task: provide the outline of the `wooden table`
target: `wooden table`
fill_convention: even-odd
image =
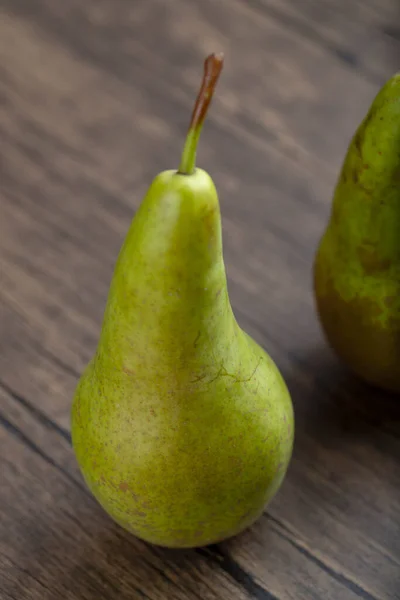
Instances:
[[[0,182],[1,310],[0,363],[0,600],[254,599],[386,600],[400,598],[400,400],[367,387],[352,377],[328,350],[316,318],[311,291],[311,270],[315,248],[327,222],[333,186],[349,140],[381,84],[400,67],[400,6],[397,0],[250,0],[188,1],[141,0],[2,0],[0,20]],[[212,174],[219,191],[223,216],[225,258],[232,304],[240,324],[266,348],[280,367],[294,398],[297,428],[295,450],[286,481],[262,518],[247,532],[217,547],[181,552],[149,547],[112,523],[85,488],[70,445],[69,422],[71,400],[78,377],[95,349],[114,263],[131,218],[153,176],[161,170],[178,166],[182,144],[206,53],[223,49],[226,64],[200,145],[199,163]]]

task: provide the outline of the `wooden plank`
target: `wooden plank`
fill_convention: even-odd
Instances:
[[[301,36],[310,43],[323,48],[331,57],[333,62],[338,61],[357,78],[361,76],[380,86],[387,77],[399,69],[399,43],[398,26],[400,10],[397,0],[382,0],[382,2],[355,0],[350,3],[345,0],[319,2],[315,0],[305,0],[300,3],[289,0],[251,0],[250,5],[267,19],[277,22],[284,28],[295,35]]]
[[[156,105],[163,123],[171,122],[170,115],[163,115],[163,103],[156,100],[167,85],[170,94],[182,99],[189,107],[198,84],[198,72],[192,67],[212,46],[222,46],[227,55],[227,64],[212,117],[223,121],[230,131],[235,131],[259,144],[266,143],[291,164],[299,164],[308,171],[319,165],[319,177],[327,177],[326,170],[336,171],[346,143],[381,82],[395,71],[399,45],[395,38],[384,35],[374,50],[379,69],[379,80],[367,80],[345,62],[335,60],[329,48],[308,39],[300,29],[290,28],[269,12],[257,11],[249,4],[234,0],[234,11],[229,0],[223,0],[216,5],[209,0],[190,4],[177,0],[170,9],[161,1],[135,4],[122,0],[111,5],[106,1],[80,3],[76,0],[69,2],[67,10],[60,5],[38,0],[34,6],[24,0],[5,0],[5,5],[11,11],[24,15],[82,60],[91,62],[137,88],[138,80],[142,88],[147,78],[152,90],[149,107]],[[332,20],[330,31],[328,19],[332,11],[326,10],[325,28],[320,35],[324,40],[327,34],[350,38],[342,31],[347,15],[337,11],[339,21]],[[361,8],[355,21],[350,19],[347,28],[356,26],[368,37],[372,16],[367,20]],[[312,4],[302,22],[307,21],[314,30],[320,31],[322,24]],[[388,28],[397,5],[394,0],[385,0],[388,10],[382,12]],[[178,123],[183,131],[186,126],[186,115],[175,111],[171,121]],[[149,35],[168,50],[162,53],[148,43]],[[242,177],[250,177],[263,172],[258,169],[251,170],[249,161]],[[223,165],[224,156],[216,154]],[[329,121],[329,135],[326,128]]]
[[[0,488],[2,519],[0,568],[2,597],[47,598],[149,597],[256,598],[393,599],[400,587],[399,506],[400,407],[397,401],[348,378],[327,349],[315,317],[310,288],[310,263],[329,208],[330,192],[347,140],[376,91],[376,74],[384,78],[392,65],[383,60],[389,45],[376,54],[373,77],[332,57],[330,49],[271,13],[272,0],[268,12],[237,1],[216,3],[129,3],[124,0],[61,4],[3,0],[8,12],[0,21],[0,132],[3,150],[1,169],[0,269],[2,273],[0,363],[3,456],[7,456],[6,485]],[[224,221],[225,255],[232,301],[240,322],[275,357],[289,384],[295,403],[297,422],[296,450],[286,484],[264,518],[241,537],[208,551],[175,554],[148,547],[114,527],[83,489],[68,440],[70,402],[77,377],[95,348],[113,265],[130,219],[152,177],[178,156],[206,48],[223,42],[227,50],[227,64],[199,155],[220,189]],[[327,32],[329,27],[311,19],[315,6],[302,0],[313,31]],[[340,20],[332,23],[330,39],[344,40]],[[169,52],[160,52],[148,42],[150,32]],[[278,7],[282,14],[299,13],[288,1]],[[386,20],[392,5],[386,0],[381,13]],[[357,21],[363,29],[367,12]]]

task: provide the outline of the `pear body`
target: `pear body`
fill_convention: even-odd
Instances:
[[[400,392],[400,74],[396,74],[382,87],[350,143],[335,190],[330,221],[319,245],[314,266],[314,285],[317,308],[324,331],[332,347],[343,361],[365,381],[387,390]]]
[[[153,544],[180,548],[206,545],[237,534],[258,518],[283,481],[292,453],[294,429],[292,402],[286,385],[273,361],[236,323],[229,300],[222,251],[220,212],[217,194],[211,179],[204,170],[198,169],[189,177],[167,170],[156,177],[132,222],[115,267],[97,350],[78,383],[72,407],[72,439],[77,460],[90,490],[110,516],[128,531]]]

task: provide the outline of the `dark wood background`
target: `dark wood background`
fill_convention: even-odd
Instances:
[[[134,0],[0,0],[0,267],[1,271],[0,406],[0,600],[244,599],[269,600],[386,600],[400,598],[400,400],[369,388],[350,376],[328,349],[316,320],[311,291],[311,271],[314,251],[328,219],[332,190],[349,140],[382,83],[400,68],[400,0]],[[224,245],[231,300],[240,323],[276,360],[292,391],[297,421],[296,446],[288,476],[278,496],[255,526],[237,538],[216,547],[184,552],[162,550],[142,543],[112,523],[85,489],[70,446],[69,417],[72,395],[80,373],[95,349],[114,263],[131,218],[154,174],[177,166],[205,55],[214,50],[226,52],[225,67],[201,141],[199,164],[210,172],[219,190],[223,215]]]

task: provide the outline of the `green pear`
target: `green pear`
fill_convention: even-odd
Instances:
[[[108,514],[125,529],[153,544],[178,548],[204,546],[237,534],[256,520],[282,484],[291,457],[294,432],[293,407],[287,387],[274,362],[237,324],[229,301],[222,249],[221,220],[218,197],[212,179],[205,171],[195,167],[197,141],[222,65],[222,55],[210,55],[205,62],[204,77],[194,110],[179,170],[164,171],[154,179],[132,222],[116,263],[97,350],[78,383],[72,407],[72,437],[75,454],[89,489]]]
[[[314,284],[316,304],[323,329],[330,344],[344,363],[367,382],[388,390],[400,392],[400,72],[386,82],[375,98],[366,116],[359,126],[349,146],[335,190],[330,220],[318,247],[314,268]]]

